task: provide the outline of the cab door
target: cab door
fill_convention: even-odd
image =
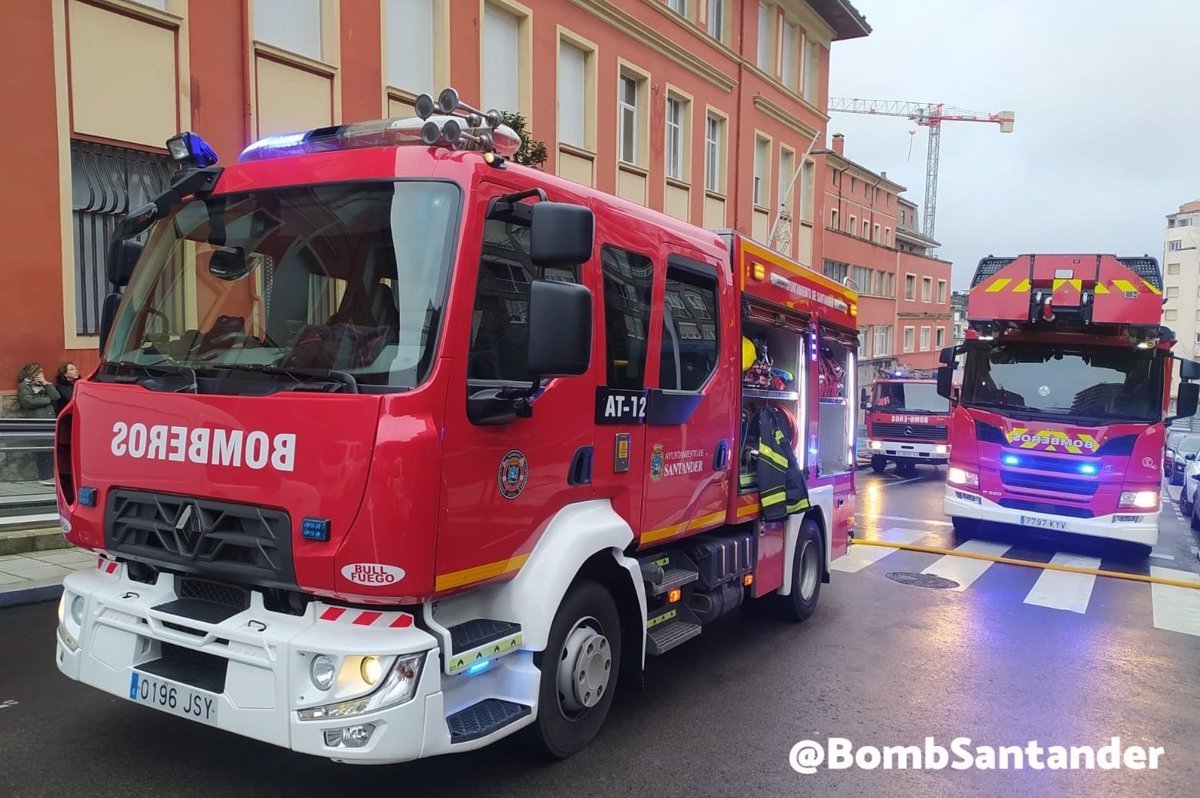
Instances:
[[[656,282],[650,359],[652,364],[646,408],[646,439],[641,540],[643,547],[696,530],[721,526],[726,515],[734,446],[735,403],[732,361],[724,354],[734,350],[726,337],[736,335],[735,320],[732,315],[731,287],[722,268],[678,253],[667,254],[664,279]]]

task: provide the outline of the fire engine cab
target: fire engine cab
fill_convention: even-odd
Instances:
[[[866,414],[867,446],[873,470],[882,474],[889,461],[894,462],[898,473],[911,474],[918,463],[945,464],[949,459],[948,429],[950,414],[949,400],[937,393],[936,371],[898,368],[882,372],[862,398],[862,404]]]
[[[57,428],[57,499],[67,539],[98,554],[97,568],[67,577],[60,607],[56,662],[61,673],[116,696],[284,748],[341,761],[384,764],[479,748],[523,729],[548,754],[564,758],[584,747],[601,727],[619,683],[640,683],[645,657],[664,654],[740,608],[766,606],[795,621],[808,618],[852,530],[854,503],[856,293],[736,234],[711,232],[511,161],[521,142],[496,112],[480,113],[449,91],[417,101],[418,118],[346,125],[260,140],[227,167],[190,132],[167,143],[183,167],[166,193],[124,218],[110,250],[109,279],[118,288],[105,304],[101,365],[79,385]]]

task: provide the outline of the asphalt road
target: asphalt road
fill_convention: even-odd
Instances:
[[[528,758],[513,740],[479,752],[397,766],[363,769],[296,755],[109,697],[64,679],[53,666],[55,605],[41,604],[0,611],[0,794],[15,796],[439,794],[444,795],[698,795],[707,796],[1047,794],[1193,794],[1200,771],[1200,591],[1165,592],[1144,583],[1106,578],[1063,579],[1041,569],[863,546],[839,564],[813,618],[799,626],[738,614],[649,665],[643,693],[622,693],[603,732],[590,748],[569,761],[548,765]],[[914,480],[865,474],[860,484],[860,536],[993,551],[1036,562],[1091,557],[1110,570],[1200,573],[1192,548],[1198,539],[1170,511],[1165,515],[1160,556],[1138,562],[1120,547],[1034,539],[955,541],[940,513],[941,471],[926,469]],[[801,776],[787,762],[796,742],[842,737],[859,746],[923,745],[929,735],[943,747],[962,736],[980,745],[1104,746],[1116,735],[1124,744],[1163,747],[1158,770],[828,770]],[[898,583],[887,574],[924,572],[955,581],[960,589],[931,589]]]

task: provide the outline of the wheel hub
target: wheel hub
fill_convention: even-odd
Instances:
[[[584,619],[579,622],[566,639],[558,669],[558,692],[563,709],[573,712],[581,712],[592,708],[600,702],[608,688],[611,676],[612,660],[611,648],[606,637],[590,626],[591,619]]]

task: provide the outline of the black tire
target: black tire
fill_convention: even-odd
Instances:
[[[1190,524],[1190,528],[1194,531],[1200,531],[1200,518],[1195,506],[1193,503],[1192,511],[1189,518]]]
[[[980,525],[978,520],[964,517],[952,517],[951,520],[956,539],[965,540],[975,537],[978,533]]]
[[[598,583],[583,579],[570,588],[559,607],[551,627],[546,648],[535,660],[541,672],[537,721],[530,728],[530,740],[538,753],[554,759],[566,759],[586,747],[598,733],[608,713],[616,690],[621,660],[621,627],[616,605],[610,593]],[[575,710],[565,705],[573,698],[564,698],[559,689],[560,664],[569,656],[568,644],[570,635],[580,627],[602,634],[609,647],[608,681],[600,688],[598,701],[592,706]],[[581,649],[576,656],[576,661],[585,653]]]
[[[797,538],[792,569],[791,592],[786,596],[778,596],[778,607],[785,620],[796,622],[803,622],[812,615],[817,606],[819,598],[824,566],[824,550],[820,527],[814,519],[808,517],[802,523]]]
[[[915,475],[917,471],[916,463],[911,460],[897,460],[896,470],[897,474],[906,477]]]
[[[887,464],[887,457],[880,455],[873,455],[871,458],[871,467],[875,473],[882,473],[886,470]]]
[[[1186,516],[1191,515],[1193,505],[1185,500],[1181,494],[1179,505],[1180,513]]]

